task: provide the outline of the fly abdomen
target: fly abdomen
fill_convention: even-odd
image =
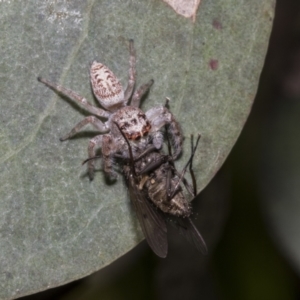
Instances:
[[[188,217],[191,213],[191,209],[189,203],[183,194],[181,190],[180,190],[174,194],[171,199],[168,193],[168,189],[166,188],[167,184],[167,178],[162,169],[164,167],[160,167],[155,173],[146,183],[147,192],[149,197],[154,204],[164,212],[177,216]],[[174,188],[176,183],[172,179],[171,183],[171,187]]]

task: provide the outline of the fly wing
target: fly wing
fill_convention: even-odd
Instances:
[[[189,242],[195,246],[198,251],[205,255],[206,255],[208,251],[207,248],[206,244],[201,234],[196,227],[192,221],[189,217],[175,217],[171,218],[171,224],[175,226],[178,230],[181,235],[185,236],[185,237]]]
[[[167,256],[168,247],[167,238],[167,229],[163,214],[150,203],[146,197],[145,193],[141,190],[137,186],[132,177],[130,177],[128,181],[128,185],[130,197],[133,204],[140,224],[148,244],[156,255],[163,258]]]

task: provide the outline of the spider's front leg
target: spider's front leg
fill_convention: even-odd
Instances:
[[[103,135],[98,135],[96,136],[90,140],[88,147],[88,157],[90,158],[94,158],[96,155],[96,146],[102,146],[103,140]],[[92,159],[88,161],[88,171],[90,180],[93,180],[94,178],[95,163],[95,159]]]
[[[182,152],[182,148],[183,136],[178,122],[175,118],[173,114],[164,106],[160,106],[147,110],[146,115],[151,124],[151,133],[153,137],[153,144],[162,147],[163,139],[160,130],[163,126],[167,125],[167,132],[171,139],[171,144],[173,148],[173,152],[172,156],[173,160],[176,160]]]
[[[111,135],[112,134],[106,134],[102,136],[102,148],[103,162],[104,170],[105,174],[109,177],[110,180],[114,180],[118,177],[116,173],[113,169],[114,159],[114,155],[116,152],[116,147],[115,142]]]
[[[91,139],[89,143],[88,150],[88,155],[89,159],[87,159],[88,165],[88,171],[90,180],[94,180],[95,161],[96,155],[96,149],[101,147],[103,167],[105,175],[111,180],[115,180],[117,176],[116,172],[113,169],[114,159],[116,150],[115,144],[112,138],[111,134],[106,134],[102,135],[98,135]]]
[[[88,116],[78,123],[68,134],[63,137],[60,138],[60,141],[64,141],[71,138],[72,137],[78,132],[86,125],[90,123],[91,124],[98,130],[101,134],[96,136],[92,139],[90,140],[88,148],[88,157],[91,158],[95,157],[96,153],[95,148],[102,145],[102,134],[109,131],[107,125],[94,116]],[[95,162],[93,159],[88,161],[88,168],[89,176],[90,180],[93,180],[94,176]]]

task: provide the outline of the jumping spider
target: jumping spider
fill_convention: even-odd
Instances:
[[[145,114],[139,107],[142,96],[149,90],[154,81],[152,80],[142,86],[133,93],[136,79],[136,55],[132,39],[129,42],[129,76],[127,88],[124,90],[120,82],[110,69],[101,63],[93,62],[90,69],[90,79],[94,95],[104,109],[93,106],[83,97],[73,91],[51,82],[39,76],[38,80],[55,91],[82,105],[91,115],[86,117],[75,126],[67,135],[64,136],[59,140],[64,141],[71,138],[83,127],[89,123],[93,125],[100,133],[90,140],[88,147],[88,157],[91,158],[96,155],[96,147],[101,147],[104,167],[104,172],[112,179],[116,178],[116,173],[113,169],[113,165],[115,157],[128,158],[128,147],[117,126],[119,126],[132,145],[134,158],[136,158],[138,152],[161,148],[163,143],[163,135],[160,129],[168,124],[168,133],[171,138],[173,150],[173,159],[176,159],[180,154],[182,150],[182,136],[179,125],[171,112],[164,106],[159,106],[149,109]],[[91,159],[88,163],[89,178],[93,180],[94,174],[94,166],[95,160]],[[104,122],[98,118],[108,119]]]

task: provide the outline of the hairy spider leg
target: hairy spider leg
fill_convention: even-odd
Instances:
[[[40,77],[37,78],[37,79],[56,92],[59,93],[73,101],[78,103],[82,106],[89,112],[94,115],[99,116],[97,117],[109,118],[110,114],[110,113],[100,108],[96,107],[89,103],[86,99],[75,92],[62,86],[55,83],[53,83],[44,78]]]
[[[132,97],[130,105],[136,107],[140,107],[140,102],[142,98],[148,91],[151,87],[153,85],[154,81],[152,78],[149,82],[143,85],[136,90]]]
[[[130,56],[129,61],[129,75],[128,84],[124,94],[124,101],[126,105],[132,95],[134,87],[136,80],[136,53],[133,42],[134,43],[133,39],[130,39],[129,42],[129,52]]]

